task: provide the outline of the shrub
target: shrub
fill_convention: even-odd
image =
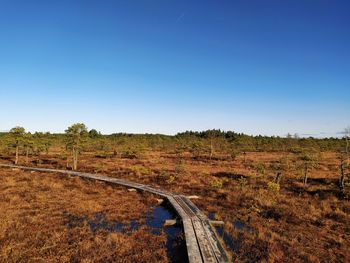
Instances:
[[[266,171],[266,167],[265,164],[261,163],[257,163],[254,167],[254,168],[258,174],[264,175]]]
[[[158,178],[163,181],[164,181],[169,184],[173,182],[175,180],[175,176],[171,174],[166,171],[162,171],[159,175]]]
[[[151,169],[147,168],[149,167],[139,166],[135,166],[131,167],[131,168],[135,174],[135,175],[139,177],[143,175],[148,175],[152,173]]]
[[[247,188],[246,187],[248,184],[248,182],[246,178],[242,176],[238,179],[238,181],[241,189]]]
[[[223,184],[221,180],[217,178],[213,179],[210,183],[210,186],[213,188],[218,188],[216,189],[222,188]]]
[[[291,153],[298,154],[302,153],[302,149],[299,147],[292,147],[290,150]]]
[[[166,181],[169,185],[170,184],[175,180],[175,176],[171,175],[170,175]]]
[[[275,171],[288,171],[292,168],[292,164],[289,159],[289,158],[285,156],[283,157],[282,157],[277,161],[270,164],[270,168]]]
[[[230,153],[231,160],[233,161],[239,156],[240,152],[239,151],[234,149],[235,150],[231,150]]]
[[[174,169],[175,173],[177,174],[184,173],[185,171],[185,169],[181,161],[180,161],[176,163]]]
[[[279,192],[280,188],[280,185],[277,183],[271,181],[269,182],[268,183],[268,190],[272,192]]]
[[[349,181],[344,184],[343,193],[347,199],[350,199],[350,181]]]

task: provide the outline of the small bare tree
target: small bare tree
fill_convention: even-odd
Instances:
[[[303,184],[306,185],[307,185],[309,173],[314,167],[315,169],[316,163],[316,159],[314,155],[309,153],[303,153],[299,156],[299,160],[302,161],[303,171]]]
[[[271,167],[276,173],[275,177],[274,178],[274,183],[280,184],[281,182],[282,177],[289,171],[289,167],[290,165],[289,160],[287,156],[280,158],[277,162],[271,165]]]
[[[31,149],[32,151],[34,144],[34,142],[32,138],[32,134],[29,132],[27,133],[25,133],[23,137],[23,146],[25,147],[26,161],[27,165],[29,161],[29,153]]]
[[[343,188],[344,188],[346,179],[347,176],[349,180],[350,175],[348,174],[348,170],[350,166],[349,159],[349,143],[350,131],[350,127],[346,127],[343,132],[346,143],[345,147],[345,151],[340,154],[340,173],[341,171],[340,180],[340,187]]]
[[[15,148],[15,164],[18,164],[19,156],[19,148],[23,141],[25,134],[25,129],[22,127],[17,126],[17,127],[12,128],[9,133],[13,140],[13,145]]]
[[[346,174],[346,167],[344,155],[342,152],[340,155],[340,178],[339,185],[340,183],[340,188],[344,188],[345,184]]]
[[[81,150],[82,143],[87,135],[88,134],[87,129],[87,127],[82,123],[76,123],[78,124],[74,124],[71,126],[65,131],[68,137],[67,144],[67,149],[68,149],[72,150],[73,166],[73,170],[77,170],[78,164],[78,157],[79,153]]]
[[[350,127],[348,127],[344,129],[344,135],[346,142],[345,150],[346,156],[346,160],[348,166],[349,164],[349,145],[350,141],[349,143],[350,137]]]

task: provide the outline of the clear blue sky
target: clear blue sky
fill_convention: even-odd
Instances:
[[[271,1],[251,0],[229,1],[129,0],[125,1],[81,0],[40,1],[28,0],[0,0],[0,130],[7,130],[19,124],[30,130],[61,132],[69,125],[75,122],[84,122],[90,128],[95,128],[105,133],[122,132],[174,134],[179,131],[218,128],[251,134],[284,135],[288,133],[334,135],[350,124],[350,1],[324,0],[282,0]]]

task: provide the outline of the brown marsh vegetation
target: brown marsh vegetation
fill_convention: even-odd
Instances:
[[[173,139],[158,136],[135,137],[124,135],[117,137],[104,137],[96,134],[97,139],[89,139],[80,153],[78,169],[156,186],[178,193],[199,196],[192,201],[212,219],[225,221],[225,226],[216,230],[222,238],[233,260],[237,262],[349,262],[350,212],[348,170],[344,173],[346,178],[344,187],[338,185],[342,167],[348,169],[339,158],[344,141],[337,139],[326,140],[306,139],[256,138],[240,137],[232,141],[218,137],[199,139],[197,134]],[[47,217],[67,211],[73,215],[92,216],[94,212],[107,211],[106,215],[120,219],[142,218],[142,211],[146,210],[152,197],[142,197],[119,188],[103,187],[98,182],[80,182],[75,191],[71,191],[69,185],[76,183],[76,178],[59,178],[46,175],[25,174],[26,180],[51,180],[50,184],[62,184],[59,192],[67,193],[69,207],[58,206],[56,211],[44,211]],[[120,243],[110,241],[107,234],[96,242],[103,240],[97,259],[118,255],[123,262],[141,257],[142,246],[147,247],[151,246],[156,253],[142,255],[149,262],[167,260],[164,244],[164,235],[155,237],[144,232],[139,238],[137,230],[130,235],[114,234],[125,239],[120,246],[140,248],[137,253],[127,254],[115,249],[106,248]],[[50,151],[37,155],[34,150],[22,163],[34,166],[64,169],[71,167],[69,154],[65,154],[63,142],[56,138],[50,146]],[[6,199],[2,203],[9,205],[13,199],[28,195],[27,200],[32,200],[34,187],[21,188],[22,182],[11,178],[16,178],[10,171],[3,171],[4,177],[13,187],[14,194],[7,193],[3,183],[2,194]],[[80,261],[94,256],[81,248],[69,250],[69,245],[66,249]],[[4,150],[2,162],[14,162],[13,152]],[[28,254],[37,251],[28,244],[24,245]],[[99,193],[81,199],[81,194],[86,194],[91,191]],[[85,204],[73,204],[70,200],[84,199]],[[47,193],[46,198],[52,202],[54,193]],[[20,205],[11,209],[16,213],[21,213]],[[48,249],[50,255],[60,255],[58,251]],[[119,203],[126,209],[107,205]],[[79,243],[79,235],[73,237],[73,243]],[[46,193],[38,188],[37,193],[41,195]],[[44,204],[35,211],[45,210]],[[91,241],[90,246],[84,247],[91,249],[95,241]]]
[[[59,175],[34,173],[5,169],[0,172],[0,209],[1,213],[0,230],[0,262],[169,262],[164,246],[166,239],[164,232],[157,235],[152,234],[144,223],[147,212],[152,205],[157,204],[155,198],[149,195],[132,192],[127,192],[125,188],[121,188],[97,182],[88,181],[78,178]],[[140,227],[136,229],[129,225],[134,219]]]

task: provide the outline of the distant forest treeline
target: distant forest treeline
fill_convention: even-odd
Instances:
[[[200,132],[188,131],[174,135],[148,134],[136,134],[118,133],[107,135],[103,135],[94,129],[86,133],[84,141],[84,151],[99,151],[103,152],[116,151],[127,151],[138,152],[148,150],[160,150],[170,152],[188,151],[194,153],[203,154],[207,152],[221,154],[231,154],[232,152],[255,151],[288,151],[297,153],[304,150],[319,151],[341,151],[346,143],[345,138],[299,138],[295,136],[280,137],[276,136],[252,136],[231,131],[209,130]],[[30,151],[41,152],[48,152],[49,148],[54,147],[59,147],[64,148],[66,144],[67,134],[60,134],[40,133],[36,133],[30,134],[23,139],[22,148],[30,146]],[[0,133],[0,150],[4,151],[13,149],[14,140],[10,133]]]

